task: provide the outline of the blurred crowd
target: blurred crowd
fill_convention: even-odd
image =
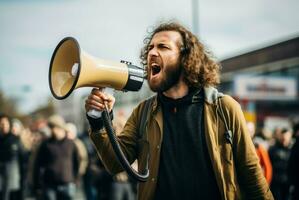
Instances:
[[[52,115],[47,119],[41,120],[28,127],[23,126],[21,121],[4,114],[0,114],[0,200],[20,199],[41,199],[52,200],[56,199],[117,200],[125,199],[130,200],[136,199],[136,182],[130,179],[125,172],[112,176],[105,170],[89,138],[87,129],[82,133],[78,133],[76,125],[65,121],[60,115]],[[248,123],[248,128],[255,146],[257,154],[260,160],[260,165],[269,184],[272,192],[276,200],[284,200],[299,199],[299,173],[299,146],[298,142],[299,132],[299,123],[294,123],[293,128],[277,127],[272,132],[264,128],[256,129],[254,123]],[[114,118],[114,127],[117,133],[121,131],[127,118],[121,115]]]
[[[4,114],[0,114],[0,200],[35,200],[57,200],[61,199],[66,200],[70,199],[83,200],[121,200],[123,199],[132,200],[136,199],[136,183],[128,177],[125,172],[112,176],[105,170],[89,138],[87,129],[81,133],[78,133],[76,125],[65,121],[63,117],[58,115],[53,115],[46,119],[39,119],[27,127],[23,125],[21,121]],[[122,116],[118,116],[114,124],[116,132],[122,129],[126,119]]]
[[[295,200],[299,199],[299,184],[299,173],[298,169],[299,165],[299,123],[295,123],[292,128],[280,127],[276,127],[272,132],[264,128],[256,130],[253,123],[247,123],[249,131],[253,140],[256,150],[257,155],[260,161],[260,165],[264,173],[266,179],[269,184],[274,197],[277,200]]]

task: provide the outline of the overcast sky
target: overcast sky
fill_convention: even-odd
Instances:
[[[192,0],[90,0],[86,1],[80,0],[0,0],[0,89],[4,91],[7,96],[13,96],[19,99],[22,112],[28,112],[45,103],[47,97],[51,96],[48,84],[48,71],[52,52],[60,40],[68,35],[76,38],[84,50],[97,57],[115,60],[128,60],[139,65],[139,53],[143,39],[150,28],[157,23],[164,20],[176,19],[192,30]],[[236,55],[290,38],[298,36],[299,32],[299,0],[253,0],[249,1],[231,0],[226,1],[212,0],[199,0],[199,17],[198,21],[199,31],[199,37],[219,60],[225,58]]]

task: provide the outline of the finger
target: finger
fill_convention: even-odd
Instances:
[[[96,93],[98,94],[96,95],[104,101],[111,101],[110,98],[112,97],[108,97],[110,96],[102,92],[98,92],[100,93]]]
[[[97,107],[101,108],[99,109],[104,109],[105,107],[105,102],[101,102],[94,100],[90,100],[90,106]]]
[[[106,95],[107,99],[107,101],[111,102],[115,102],[115,97],[111,94],[107,93]]]
[[[93,88],[91,92],[91,94],[100,95],[98,94],[105,93],[104,90],[106,88],[101,87],[99,88]]]
[[[102,99],[102,101],[112,101],[110,100],[111,96],[108,96],[110,95],[103,92],[98,89],[94,89],[91,94],[92,95],[96,96]]]
[[[106,101],[105,98],[104,99],[102,95],[93,95],[95,94],[91,95],[87,98],[90,100],[93,100],[99,102],[100,103],[104,103]]]
[[[100,103],[104,103],[105,101],[108,102],[110,101],[109,98],[107,98],[104,94],[98,93],[100,94],[91,94],[88,96],[88,100],[91,100],[96,101]]]
[[[91,99],[90,101],[90,99],[86,99],[85,102],[85,110],[88,111],[91,109],[92,109]]]
[[[109,100],[107,103],[107,105],[109,109],[109,111],[111,111],[113,107],[115,102],[115,98],[112,98],[110,102]]]
[[[87,112],[91,110],[93,110],[102,111],[100,112],[104,111],[104,107],[102,105],[101,107],[94,105],[90,105],[88,106],[87,106],[86,110]]]
[[[91,106],[100,107],[100,108],[104,106],[104,100],[103,102],[100,98],[92,97],[94,95],[89,96],[86,100],[85,103],[86,106]]]
[[[96,87],[98,88],[94,88],[93,87],[92,92],[99,92],[103,91],[104,87]]]
[[[113,108],[113,105],[111,104],[107,104],[107,108],[109,112],[111,112]]]
[[[92,100],[90,100],[90,107],[93,109],[97,109],[101,111],[105,110],[106,108],[108,111],[109,112],[112,110],[114,103],[110,102],[110,103],[107,101],[99,102]]]
[[[90,106],[87,110],[87,111],[94,110],[102,112],[105,110],[103,107],[94,106]]]

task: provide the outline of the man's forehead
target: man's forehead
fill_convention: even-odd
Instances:
[[[151,43],[158,42],[172,42],[170,41],[177,42],[181,42],[182,40],[180,33],[176,31],[160,31],[162,32],[155,33],[150,43],[153,44]]]

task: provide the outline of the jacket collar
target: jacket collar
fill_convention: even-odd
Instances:
[[[224,94],[220,92],[215,88],[211,86],[207,86],[209,87],[204,87],[204,91],[205,101],[210,104],[216,104],[218,98],[220,98],[224,96]],[[158,100],[157,95],[154,96],[149,98],[154,98],[152,109],[153,113],[154,112],[157,110],[158,104]],[[197,92],[194,96],[195,100],[194,98],[195,101],[197,96]]]
[[[224,94],[220,92],[217,92],[219,91],[215,88],[211,86],[207,87],[205,87],[204,90],[205,97],[205,101],[210,104],[215,104],[218,98],[220,98],[224,96]]]

